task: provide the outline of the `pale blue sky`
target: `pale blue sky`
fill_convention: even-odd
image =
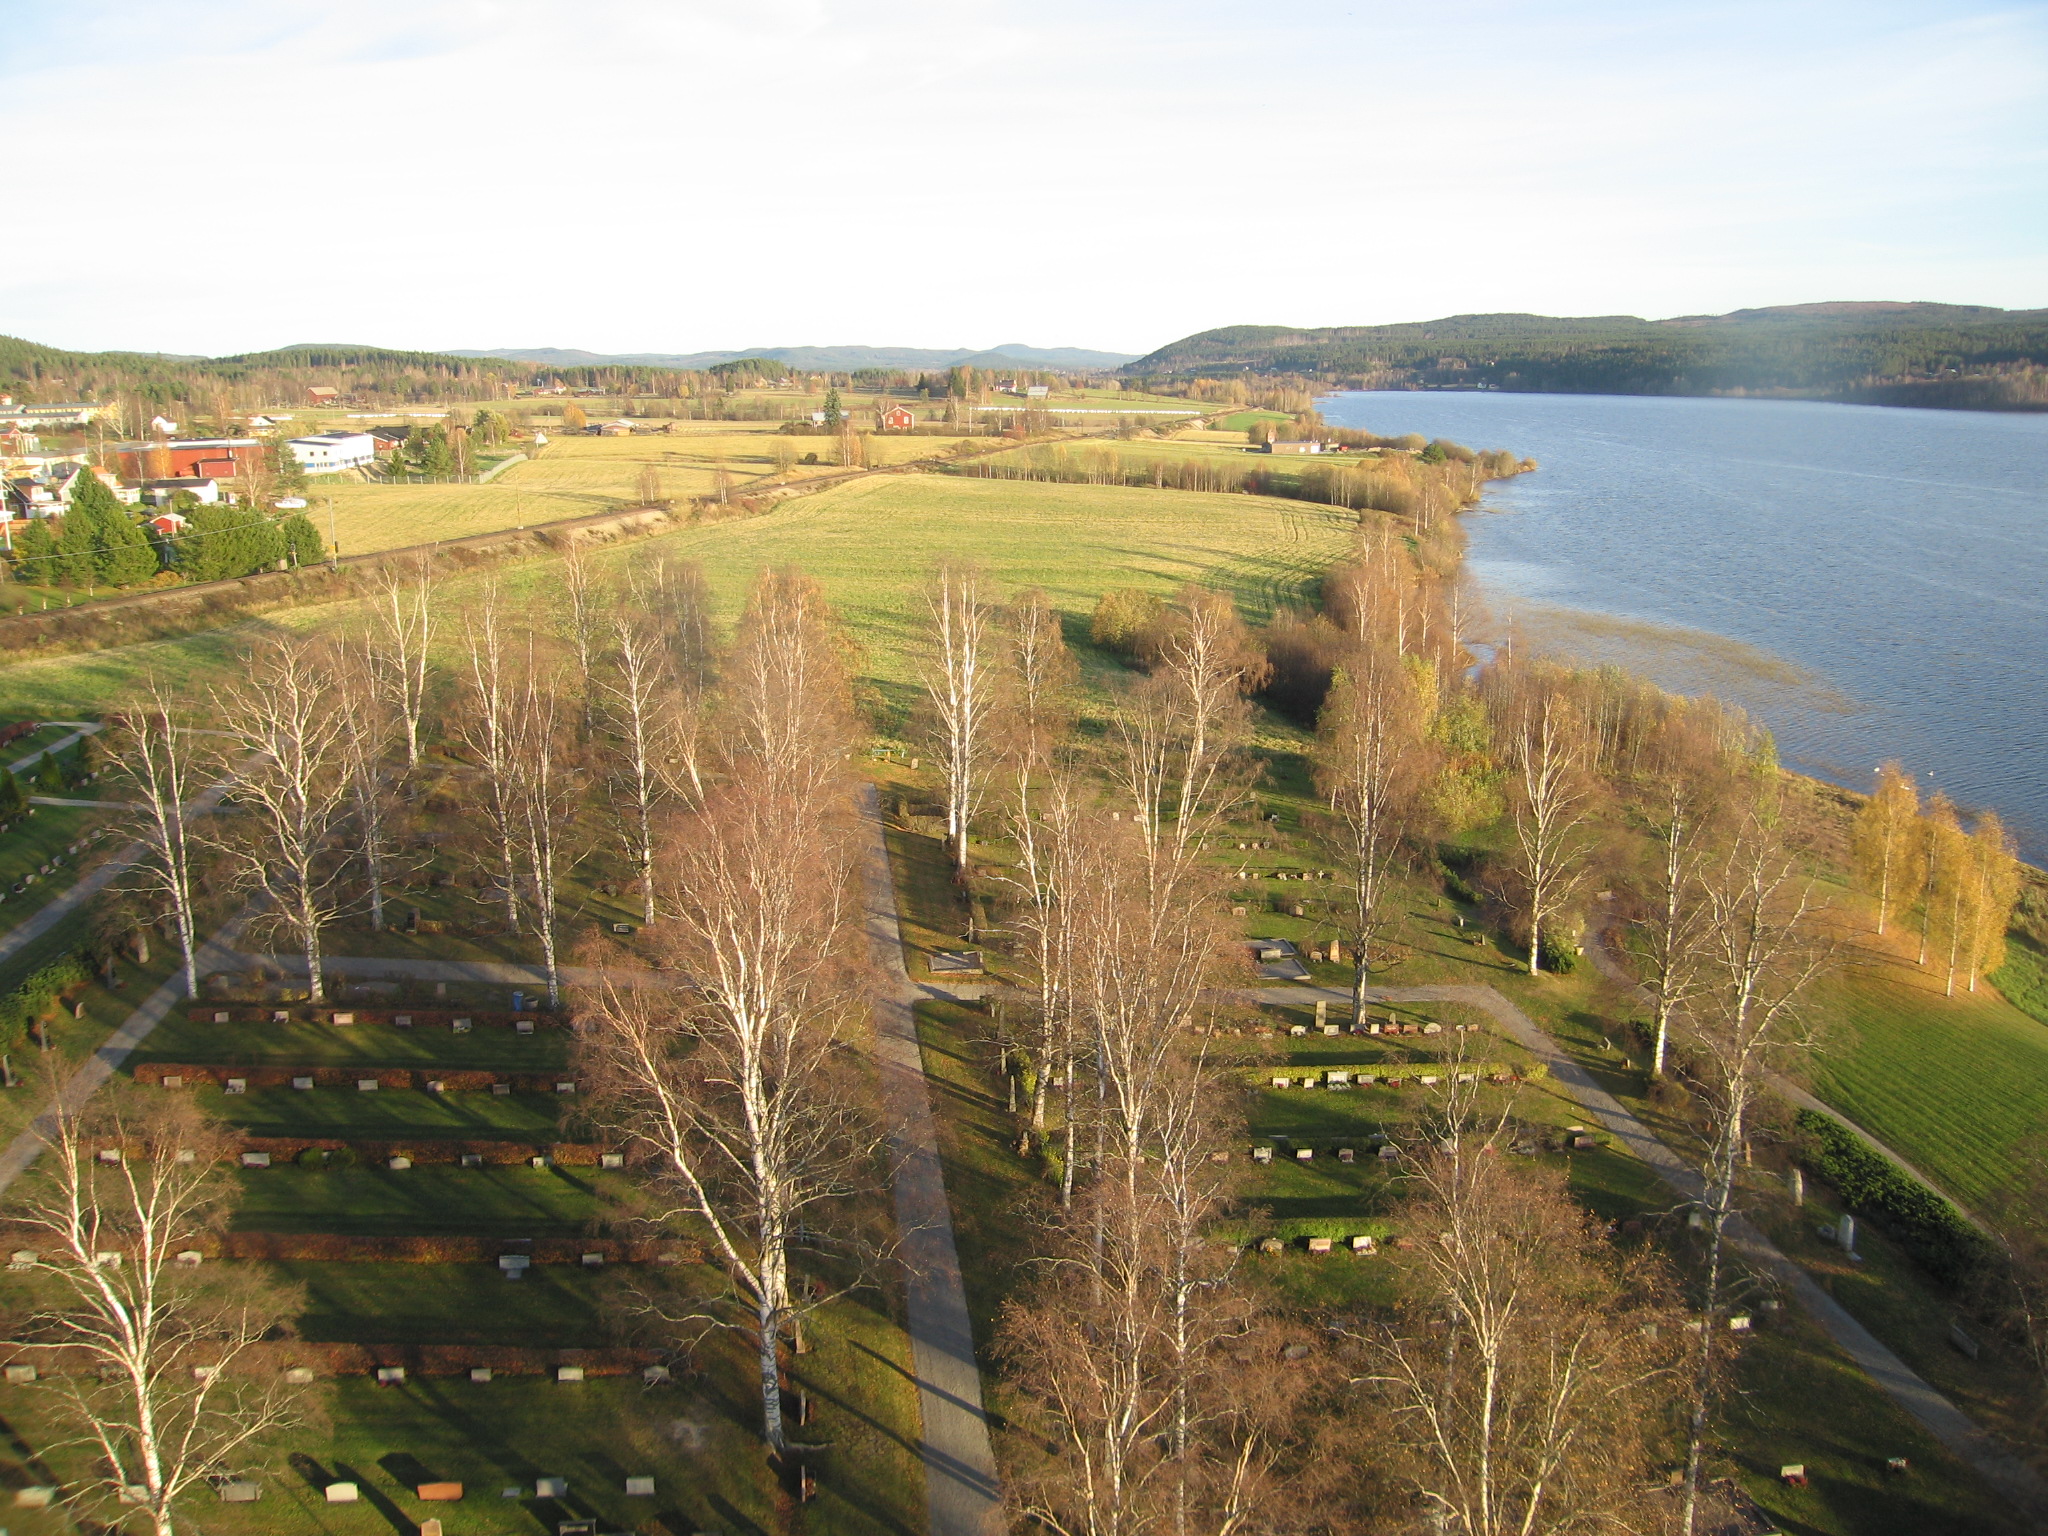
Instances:
[[[1084,345],[1138,351],[1215,324],[1361,324],[1491,310],[1665,315],[1832,298],[1935,299],[2026,307],[2048,305],[2048,4],[1433,0],[1430,4],[1133,0],[354,0],[342,6],[269,0],[0,0],[0,99],[17,215],[0,248],[0,330],[62,345],[222,353],[318,339],[410,347],[556,345],[615,352],[808,343]]]

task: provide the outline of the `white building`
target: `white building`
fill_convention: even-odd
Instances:
[[[373,465],[376,460],[376,442],[368,433],[339,431],[288,440],[287,445],[306,474],[334,473]]]

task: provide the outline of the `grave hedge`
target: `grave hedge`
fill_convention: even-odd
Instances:
[[[1795,1121],[1805,1140],[1802,1161],[1836,1190],[1847,1208],[1875,1219],[1930,1274],[1948,1285],[1961,1287],[1976,1279],[1996,1262],[1995,1247],[1959,1214],[1951,1203],[1862,1142],[1853,1132],[1827,1116],[1802,1108]]]
[[[12,990],[0,997],[0,1041],[10,1048],[24,1040],[33,1024],[42,1017],[71,989],[88,984],[92,978],[89,966],[83,955],[71,954],[50,962],[33,972]]]

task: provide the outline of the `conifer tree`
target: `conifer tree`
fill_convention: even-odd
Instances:
[[[59,575],[57,540],[51,532],[47,520],[34,519],[13,537],[16,580],[29,584],[50,585],[55,583]]]

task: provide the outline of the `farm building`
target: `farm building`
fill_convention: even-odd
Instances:
[[[337,431],[288,440],[287,446],[307,474],[333,473],[365,467],[375,462],[377,450],[375,439],[367,432]]]
[[[893,405],[878,414],[878,429],[886,431],[904,431],[913,429],[916,424],[915,414],[908,408],[899,404]]]
[[[318,406],[337,404],[342,398],[341,390],[332,386],[308,386],[306,392],[309,403]]]
[[[0,425],[18,428],[59,427],[83,427],[99,416],[113,414],[114,406],[87,402],[70,402],[24,405],[16,404],[11,397],[0,397]]]
[[[1321,454],[1324,450],[1324,444],[1315,440],[1301,441],[1271,441],[1265,445],[1265,452],[1277,454]]]
[[[179,478],[228,479],[238,473],[259,470],[263,464],[263,445],[255,438],[126,442],[115,449],[122,476],[134,480]]]
[[[608,437],[621,437],[633,435],[635,429],[629,421],[616,420],[603,423],[592,429],[597,435]]]

